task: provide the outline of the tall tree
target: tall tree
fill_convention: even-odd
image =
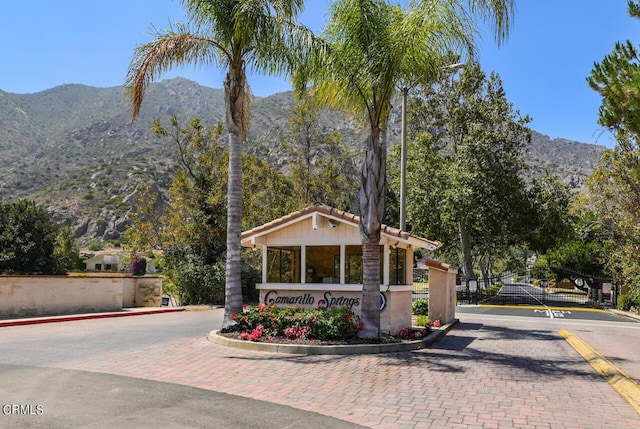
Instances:
[[[242,188],[242,145],[247,129],[249,99],[246,72],[247,66],[257,71],[277,74],[290,72],[294,55],[290,53],[305,32],[293,21],[302,8],[303,0],[181,0],[194,27],[177,24],[176,29],[157,34],[152,42],[138,46],[130,66],[126,82],[131,92],[134,119],[138,114],[146,90],[153,79],[175,66],[189,64],[217,66],[227,68],[227,73],[224,82],[226,113],[225,124],[228,134],[229,168],[228,172],[225,311],[223,326],[233,324],[232,315],[242,310],[241,274]]]
[[[475,24],[472,14],[477,14],[495,24],[497,40],[506,38],[512,13],[513,0],[471,0],[463,2],[417,0],[410,2],[408,9],[391,5],[382,0],[336,0],[331,3],[330,21],[325,29],[326,48],[299,70],[299,77],[312,83],[321,102],[347,109],[365,120],[368,130],[359,196],[360,206],[360,229],[363,251],[363,280],[362,305],[363,337],[378,337],[380,333],[379,293],[380,289],[380,253],[379,248],[381,225],[385,209],[387,126],[391,105],[391,99],[397,86],[403,82],[425,80],[441,67],[440,58],[445,51],[461,49],[473,55]]]
[[[228,167],[228,154],[222,144],[223,129],[219,122],[215,128],[204,127],[198,118],[192,120],[189,126],[184,128],[175,117],[171,119],[171,126],[166,128],[157,119],[152,130],[156,135],[173,140],[178,154],[178,166],[173,175],[166,199],[161,197],[159,188],[139,186],[132,216],[132,223],[127,232],[128,242],[133,251],[144,253],[150,250],[163,249],[166,276],[179,288],[182,303],[221,304],[224,300],[224,264],[220,263],[225,244],[227,171]],[[244,153],[243,158],[243,211],[248,215],[243,217],[243,228],[248,229],[286,214],[291,208],[291,184],[283,175],[252,155]],[[244,274],[251,274],[251,269],[243,264],[243,295],[247,297],[251,279]]]
[[[0,274],[62,274],[72,267],[60,265],[59,256],[55,254],[57,237],[59,233],[59,227],[52,222],[44,208],[36,205],[34,201],[28,200],[20,200],[10,203],[0,203]]]
[[[640,247],[640,171],[640,88],[640,58],[638,47],[628,41],[616,43],[614,50],[603,59],[601,63],[596,63],[587,81],[590,86],[602,96],[598,122],[613,132],[616,138],[616,145],[614,149],[604,153],[598,168],[591,177],[589,185],[600,215],[611,226],[616,244],[609,246],[607,266],[610,272],[617,275],[622,282],[630,287],[640,303],[640,259],[638,251]],[[640,2],[630,0],[627,5],[630,16],[640,19]]]
[[[294,194],[297,200],[296,209],[319,203],[325,204],[348,212],[357,192],[357,171],[355,163],[356,154],[344,143],[341,132],[337,131],[326,133],[318,123],[318,117],[322,109],[306,95],[297,99],[296,103],[292,109],[289,124],[289,139],[282,146],[291,153],[290,175],[294,188]]]
[[[408,213],[415,232],[443,240],[448,248],[458,250],[462,256],[462,265],[467,279],[474,278],[474,267],[478,266],[487,275],[495,258],[525,234],[519,227],[523,224],[525,210],[524,155],[529,137],[528,117],[522,118],[507,100],[499,77],[492,73],[488,78],[477,64],[468,64],[456,79],[457,72],[450,69],[444,70],[441,77],[433,85],[424,87],[414,93],[410,115],[410,127],[417,138],[411,147],[410,173],[412,185],[409,191],[411,195]]]
[[[554,247],[563,245],[574,238],[574,226],[570,210],[573,197],[568,185],[560,182],[546,170],[542,175],[534,178],[528,190],[527,209],[529,220],[524,225],[527,230],[523,231],[530,249],[542,255]]]

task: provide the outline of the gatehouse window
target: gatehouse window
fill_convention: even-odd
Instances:
[[[306,257],[305,261],[306,265],[306,283],[331,283],[340,284],[340,246],[306,246]]]
[[[274,248],[268,248],[267,253],[267,283],[300,283],[300,262],[301,248],[298,246]]]
[[[345,284],[363,284],[363,257],[362,246],[346,246],[345,277]],[[383,256],[384,246],[379,246],[380,250],[380,269],[379,273],[381,284],[383,279]]]
[[[389,275],[389,279],[390,285],[404,285],[406,282],[406,249],[397,248],[395,249],[391,249],[390,254],[389,262],[390,266]]]

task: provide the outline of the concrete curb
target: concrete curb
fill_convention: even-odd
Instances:
[[[365,344],[343,345],[313,345],[281,344],[261,342],[255,342],[233,339],[220,335],[218,330],[211,331],[207,338],[210,341],[217,344],[245,350],[278,353],[310,355],[341,355],[364,354],[374,354],[413,351],[429,346],[447,333],[459,322],[458,319],[454,319],[451,323],[444,325],[423,339],[408,342],[385,344]]]
[[[609,309],[609,313],[610,312],[619,316],[630,318],[635,320],[640,321],[640,314],[635,314],[631,312],[618,310],[616,309]]]
[[[74,315],[68,315],[44,317],[39,317],[20,319],[12,319],[0,320],[0,328],[5,327],[28,325],[50,323],[66,322],[84,320],[123,317],[156,314],[178,312],[185,311],[185,308],[170,308],[166,309],[141,310],[105,313],[93,313]]]
[[[640,414],[640,386],[624,372],[609,361],[578,336],[566,330],[558,331],[572,347],[599,373],[603,376],[614,389]]]

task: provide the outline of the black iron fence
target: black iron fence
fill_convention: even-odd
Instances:
[[[414,302],[418,299],[429,299],[429,293],[428,282],[414,282],[414,287],[412,295],[412,302]]]
[[[461,280],[456,287],[458,304],[520,305],[539,305],[561,307],[581,306],[602,308],[614,306],[617,301],[618,289],[614,283],[605,280],[595,281],[591,278],[587,281],[581,278],[553,279],[541,279],[535,278],[528,273],[506,273],[496,277],[475,279],[468,282]]]

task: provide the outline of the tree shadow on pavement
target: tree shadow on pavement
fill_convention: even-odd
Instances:
[[[552,356],[535,353],[536,343],[544,343],[551,341],[564,343],[565,339],[551,331],[535,331],[483,325],[460,323],[442,339],[428,348],[414,353],[400,354],[387,354],[386,365],[395,365],[420,364],[433,371],[444,372],[463,372],[472,371],[472,362],[479,362],[499,368],[503,367],[509,370],[509,374],[514,375],[517,370],[522,378],[534,377],[538,380],[551,380],[566,377],[585,377],[595,380],[601,380],[601,376],[592,370],[579,354]],[[496,341],[495,349],[488,349],[485,341]],[[522,346],[530,348],[532,352],[527,354],[515,341],[523,342]],[[478,346],[474,347],[475,342]]]

